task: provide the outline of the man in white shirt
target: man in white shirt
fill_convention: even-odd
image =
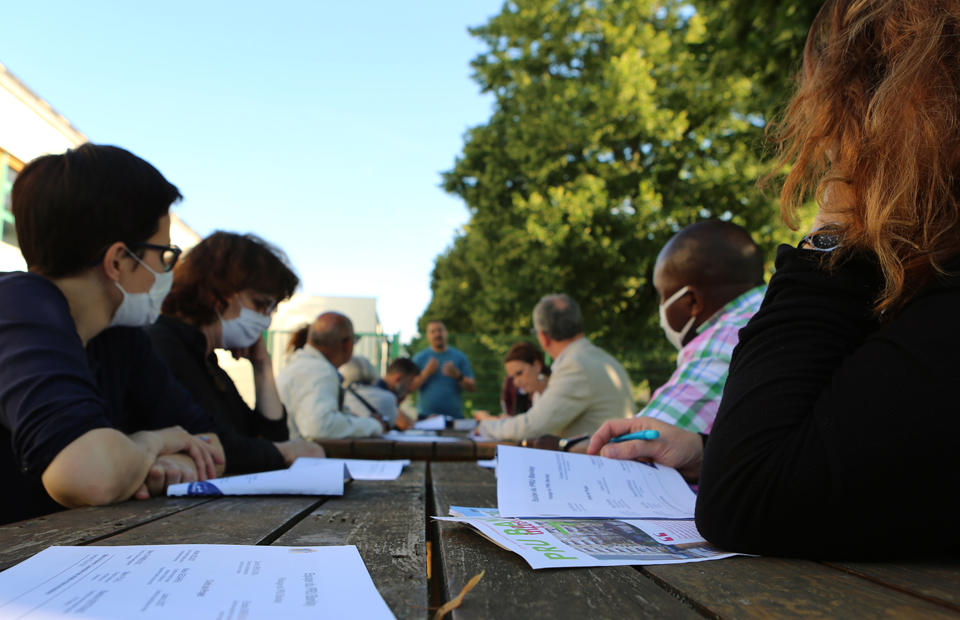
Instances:
[[[378,436],[387,430],[386,424],[377,416],[361,418],[344,412],[341,378],[337,368],[351,359],[356,338],[352,323],[346,316],[335,312],[329,312],[320,315],[310,327],[307,344],[293,354],[276,380],[280,397],[287,410],[290,438],[331,439]]]

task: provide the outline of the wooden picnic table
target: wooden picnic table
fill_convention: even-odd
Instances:
[[[342,497],[279,496],[263,497],[167,498],[61,512],[46,517],[0,527],[0,571],[18,563],[51,545],[128,545],[190,543],[305,546],[356,544],[380,593],[398,618],[432,618],[434,609],[457,594],[470,578],[484,569],[485,576],[449,619],[551,618],[653,618],[676,619],[727,618],[960,618],[960,558],[890,563],[827,563],[771,558],[740,558],[667,566],[532,570],[520,557],[493,544],[465,524],[427,521],[430,515],[447,515],[450,505],[489,507],[496,506],[496,480],[492,473],[469,462],[413,462],[396,482],[352,481]]]

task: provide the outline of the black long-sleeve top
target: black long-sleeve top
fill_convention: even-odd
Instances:
[[[960,351],[960,275],[942,276],[914,296],[890,323],[882,328],[870,311],[883,284],[876,262],[863,257],[852,258],[831,273],[820,267],[820,253],[781,246],[776,269],[761,309],[741,331],[717,419],[705,451],[695,520],[702,534],[714,544],[733,551],[821,559],[882,559],[914,554],[960,550]],[[947,267],[960,274],[960,260]]]
[[[280,420],[269,420],[256,410],[251,410],[241,396],[227,373],[218,365],[215,353],[206,356],[207,338],[195,327],[175,318],[161,316],[155,324],[145,328],[156,350],[167,363],[176,379],[192,394],[194,399],[217,420],[221,429],[219,437],[223,446],[226,460],[226,475],[235,475],[280,469],[286,466],[284,458],[273,442],[287,441],[289,437],[285,411]]]
[[[214,419],[191,399],[189,394],[176,382],[139,328],[117,327],[105,330],[83,346],[67,299],[52,281],[37,274],[16,272],[0,274],[0,499],[0,525],[64,510],[45,490],[41,475],[62,450],[91,430],[110,427],[128,435],[143,430],[156,430],[179,425],[190,433],[219,432]]]

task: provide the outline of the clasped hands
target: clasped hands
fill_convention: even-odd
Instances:
[[[423,373],[426,378],[434,374],[439,369],[443,375],[458,380],[462,378],[463,374],[452,361],[445,362],[442,368],[439,367],[439,363],[435,357],[431,357],[424,368]]]
[[[186,482],[204,481],[215,478],[222,472],[225,461],[223,448],[217,436],[211,432],[193,436],[181,427],[177,426],[148,432],[157,436],[163,442],[159,453],[144,482],[133,495],[135,499],[147,499],[152,496],[164,495],[168,485]]]

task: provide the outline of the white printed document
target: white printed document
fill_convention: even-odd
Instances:
[[[344,495],[344,481],[347,475],[344,463],[333,460],[327,462],[319,462],[314,466],[280,470],[237,476],[219,478],[200,482],[182,483],[168,486],[167,496],[176,496],[265,495],[286,495],[291,494],[314,495]]]
[[[446,430],[446,418],[442,415],[435,415],[415,422],[413,428],[416,430]]]
[[[174,619],[293,620],[323,618],[391,619],[395,618],[376,589],[355,546],[289,547],[216,545],[159,545],[155,546],[81,547],[52,547],[0,574],[0,617],[22,620],[53,620],[80,618],[101,620]]]
[[[336,462],[343,463],[346,467],[350,478],[357,480],[383,480],[390,481],[398,479],[402,473],[404,466],[410,465],[410,460],[405,459],[399,460],[375,460],[353,459],[336,459],[305,457],[298,457],[290,467],[291,469],[312,466],[326,462]]]
[[[543,519],[513,519],[497,516],[497,509],[450,507],[455,516],[436,520],[461,522],[469,525],[494,543],[523,557],[533,569],[549,568],[673,564],[719,559],[739,555],[714,548],[701,537],[692,520]]]
[[[411,431],[401,432],[392,430],[382,436],[383,439],[394,441],[406,442],[429,443],[454,442],[464,441],[456,437],[451,437],[437,436],[434,431]]]
[[[693,519],[696,496],[675,469],[655,464],[585,455],[500,445],[497,452],[497,496],[500,515],[519,518],[571,518],[636,519],[640,518]]]

